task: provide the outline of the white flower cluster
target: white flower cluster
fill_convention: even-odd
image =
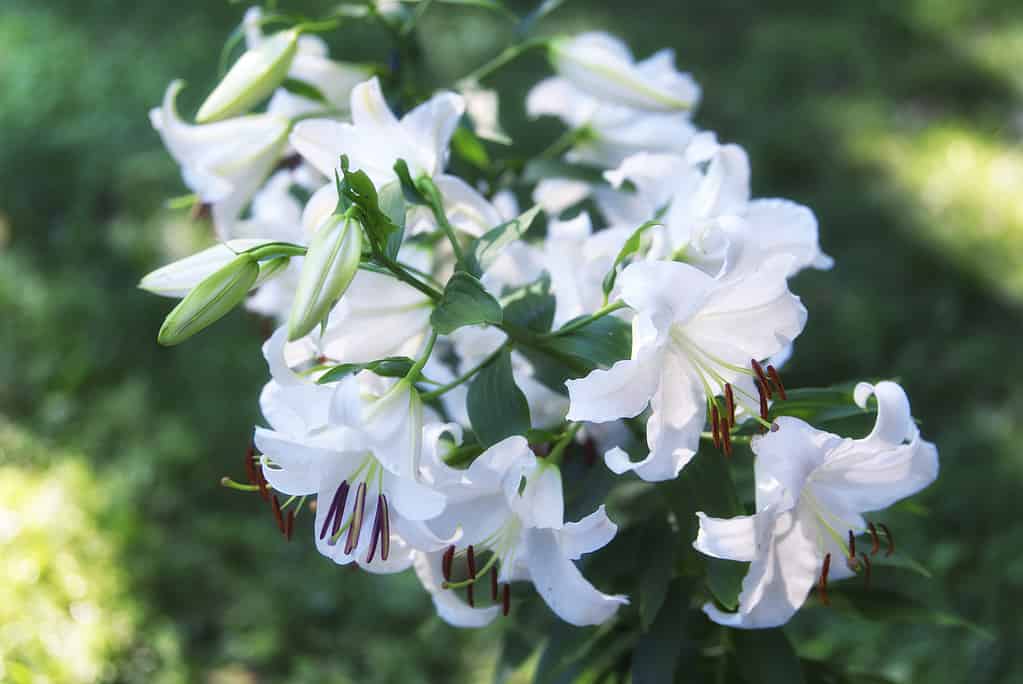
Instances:
[[[173,105],[181,84],[173,83],[151,119],[199,200],[210,207],[219,245],[147,275],[141,287],[183,300],[164,324],[160,341],[176,344],[241,303],[281,325],[263,346],[271,377],[259,399],[267,426],[255,430],[259,469],[249,472],[289,536],[302,503],[315,496],[314,541],[324,557],[380,574],[414,569],[444,619],[457,626],[482,626],[509,607],[511,582],[529,582],[557,615],[576,626],[603,623],[628,600],[599,591],[580,572],[577,561],[611,542],[618,530],[601,506],[577,522],[567,522],[558,456],[582,437],[601,443],[607,468],[654,482],[677,478],[707,438],[729,453],[733,434],[761,423],[769,431],[750,440],[757,464],[755,513],[728,520],[700,515],[696,548],[709,556],[751,562],[735,614],[709,604],[704,609],[715,622],[738,627],[769,627],[787,622],[822,575],[841,579],[860,567],[850,540],[872,528],[863,517],[927,486],[937,475],[937,450],[919,437],[903,390],[891,382],[856,387],[859,406],[876,396],[877,425],[864,440],[842,439],[789,416],[768,420],[768,406],[786,393],[777,371],[806,322],[806,311],[787,283],[801,269],[831,267],[820,249],[813,212],[788,200],[751,198],[749,161],[743,149],[696,128],[689,117],[701,91],[690,75],[677,71],[671,50],[637,62],[623,42],[599,32],[549,42],[555,76],[536,85],[526,101],[530,116],[558,116],[569,131],[547,159],[553,170],[536,184],[533,197],[549,216],[545,237],[527,241],[521,231],[504,241],[493,230],[517,222],[515,195],[491,185],[476,187],[445,171],[452,135],[469,120],[481,138],[504,139],[496,114],[496,96],[474,84],[434,95],[398,118],[378,81],[362,67],[331,61],[323,42],[294,30],[263,36],[259,10],[249,10],[245,25],[248,50],[201,108],[196,125],[181,120]],[[510,308],[516,294],[538,282],[555,301],[545,329],[533,332],[536,345],[603,320],[631,330],[631,354],[612,363],[592,362],[557,388],[544,380],[518,329],[485,314],[442,325],[459,306]],[[472,382],[504,362],[528,410],[528,431],[490,435],[475,419],[488,395],[474,394]],[[600,423],[645,425],[647,453],[635,461]],[[381,206],[397,197],[399,232],[380,237],[365,206]],[[265,113],[248,113],[269,96]],[[480,245],[498,246],[482,259]]]

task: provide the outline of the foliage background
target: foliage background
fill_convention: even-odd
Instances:
[[[134,289],[139,275],[205,239],[202,230],[162,204],[183,187],[145,116],[173,77],[187,78],[193,104],[212,83],[218,50],[243,8],[205,0],[119,2],[115,0],[3,0],[0,17],[0,680],[15,682],[414,682],[481,681],[492,676],[501,626],[479,633],[454,632],[440,623],[412,577],[374,578],[333,568],[307,543],[283,544],[265,510],[249,498],[217,487],[221,474],[238,475],[264,377],[258,322],[239,313],[179,349],[158,349],[154,337],[168,304]],[[903,547],[934,570],[935,579],[916,588],[923,599],[990,629],[994,640],[961,628],[876,624],[812,607],[788,629],[803,656],[826,657],[898,682],[1008,682],[1023,679],[1018,643],[1023,636],[1023,518],[1018,494],[1023,483],[1023,355],[1018,353],[1023,327],[1023,112],[1023,4],[1009,0],[917,0],[825,4],[803,0],[621,3],[574,1],[544,20],[543,32],[607,28],[625,37],[641,56],[669,44],[706,89],[697,122],[750,149],[756,195],[790,197],[817,210],[825,249],[838,259],[833,273],[803,275],[796,284],[812,315],[788,375],[789,384],[821,385],[862,377],[901,377],[927,434],[941,448],[943,477],[919,499],[927,513],[898,512],[889,518]],[[424,83],[444,84],[487,58],[511,36],[498,15],[436,3],[423,18]],[[547,70],[541,56],[530,56],[503,73],[505,125],[524,146],[540,149],[558,132],[549,121],[526,127],[521,97]],[[337,35],[334,54],[385,61],[384,36],[362,25]]]

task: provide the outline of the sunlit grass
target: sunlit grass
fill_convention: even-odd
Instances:
[[[24,434],[0,422],[0,642],[0,680],[7,682],[94,682],[102,679],[111,656],[129,642],[137,614],[126,594],[123,575],[119,571],[114,537],[106,533],[98,517],[102,501],[102,488],[80,461],[69,455],[51,456]],[[40,462],[55,464],[39,467]]]

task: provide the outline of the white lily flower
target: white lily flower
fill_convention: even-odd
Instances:
[[[190,125],[179,117],[175,105],[176,96],[183,86],[182,81],[173,81],[167,89],[162,107],[150,110],[150,119],[170,153],[181,167],[185,183],[206,203],[212,205],[213,220],[219,236],[224,239],[229,238],[231,226],[273,169],[286,145],[289,123],[287,119],[273,114],[255,114],[203,125]]]
[[[413,178],[423,174],[433,177],[441,173],[447,158],[449,141],[465,109],[464,98],[449,92],[441,92],[412,110],[399,120],[393,114],[383,96],[378,79],[374,77],[352,89],[350,101],[352,124],[325,119],[310,119],[298,123],[291,135],[291,143],[302,156],[328,178],[333,178],[342,154],[347,154],[352,168],[364,170],[376,186],[380,187],[397,179],[392,166],[400,159],[406,160]]]
[[[298,39],[297,51],[290,65],[287,76],[316,87],[326,100],[326,104],[280,88],[274,92],[267,107],[268,112],[291,118],[329,107],[343,112],[347,110],[350,96],[354,87],[368,78],[370,73],[368,67],[329,60],[327,44],[319,37],[311,35],[301,35]],[[243,21],[246,45],[251,50],[267,41],[261,29],[262,11],[260,7],[251,7],[246,11]]]
[[[862,408],[871,394],[877,397],[878,416],[873,431],[864,439],[849,439],[815,429],[797,418],[779,417],[770,433],[754,438],[757,514],[726,519],[713,518],[698,512],[700,527],[694,548],[712,557],[752,562],[740,593],[738,613],[727,613],[708,603],[703,610],[719,624],[743,628],[767,628],[785,624],[805,601],[810,590],[826,568],[832,580],[854,576],[859,561],[842,562],[850,556],[846,534],[859,535],[869,528],[861,514],[884,509],[926,487],[938,477],[938,457],[935,445],[922,439],[911,415],[905,391],[893,382],[882,382],[874,386],[862,382],[855,388],[855,400]]]
[[[670,261],[635,262],[624,269],[617,280],[622,300],[634,309],[632,358],[615,363],[610,369],[592,371],[586,378],[566,382],[570,399],[569,420],[600,423],[641,414],[649,404],[652,412],[647,425],[648,457],[633,463],[621,449],[613,449],[604,456],[608,467],[618,474],[632,470],[647,481],[673,479],[695,454],[711,403],[731,385],[741,408],[760,403],[749,364],[777,353],[803,330],[807,310],[788,290],[785,277],[789,265],[785,259],[773,259],[740,279],[718,280],[689,265]]]
[[[263,348],[274,376],[261,395],[261,408],[270,428],[255,428],[255,444],[260,451],[263,476],[273,489],[287,495],[302,497],[316,494],[317,506],[314,533],[318,550],[339,564],[355,563],[373,572],[398,572],[410,566],[414,549],[432,551],[445,544],[428,530],[422,522],[441,514],[446,498],[424,482],[420,468],[423,426],[422,404],[411,383],[402,380],[389,384],[366,370],[332,385],[318,385],[298,376],[288,368],[284,358],[286,329],[280,328],[266,344]]]
[[[237,239],[216,245],[162,267],[146,275],[139,283],[139,288],[161,296],[177,298],[183,298],[202,281],[232,261],[242,252],[272,242],[272,239]]]
[[[458,537],[458,541],[440,559],[440,575],[450,586],[436,590],[435,569],[432,575],[434,597],[442,618],[462,627],[489,621],[496,612],[477,614],[452,595],[454,590],[464,586],[471,603],[485,598],[479,587],[505,585],[490,597],[507,608],[511,581],[531,581],[548,606],[562,619],[577,626],[600,624],[613,616],[628,600],[624,596],[603,594],[584,578],[574,563],[584,554],[599,550],[612,540],[618,528],[609,520],[602,506],[578,523],[565,523],[560,469],[536,459],[524,438],[513,436],[494,445],[477,458],[466,471],[449,471],[438,485],[448,496],[449,504],[444,513],[427,523],[438,537]],[[435,568],[438,562],[436,555],[427,560]],[[465,573],[455,570],[464,562]],[[492,570],[495,579],[487,578]]]
[[[739,145],[719,145],[712,133],[703,133],[695,137],[684,156],[644,153],[629,157],[615,170],[605,174],[616,188],[628,179],[637,187],[636,194],[597,198],[604,213],[614,220],[631,224],[649,220],[667,206],[663,219],[665,230],[653,232],[655,239],[651,256],[684,260],[714,275],[735,274],[755,269],[763,260],[782,254],[790,257],[790,277],[805,268],[829,269],[833,262],[819,247],[817,220],[808,208],[785,199],[751,199],[749,159]]]

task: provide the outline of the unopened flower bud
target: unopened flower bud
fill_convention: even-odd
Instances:
[[[327,316],[330,310],[345,292],[358,269],[362,248],[362,228],[357,221],[347,216],[337,214],[328,216],[312,237],[303,263],[295,298],[288,323],[289,340],[294,341],[306,335]]]
[[[201,106],[195,120],[201,124],[220,120],[243,113],[268,95],[284,81],[298,48],[299,32],[295,29],[277,33],[254,48],[245,52],[231,68]]]
[[[185,296],[206,278],[235,259],[239,253],[272,242],[268,239],[238,239],[215,245],[192,255],[166,265],[146,275],[139,283],[139,288],[161,296],[181,298]],[[264,264],[260,271],[262,277],[262,268],[266,268],[269,264]]]
[[[259,275],[253,287],[258,287],[280,274],[290,263],[290,258],[285,256],[265,260],[259,263]]]
[[[221,318],[242,302],[259,277],[260,269],[259,264],[251,255],[243,253],[199,283],[167,316],[158,334],[158,342],[168,347],[179,344]]]

